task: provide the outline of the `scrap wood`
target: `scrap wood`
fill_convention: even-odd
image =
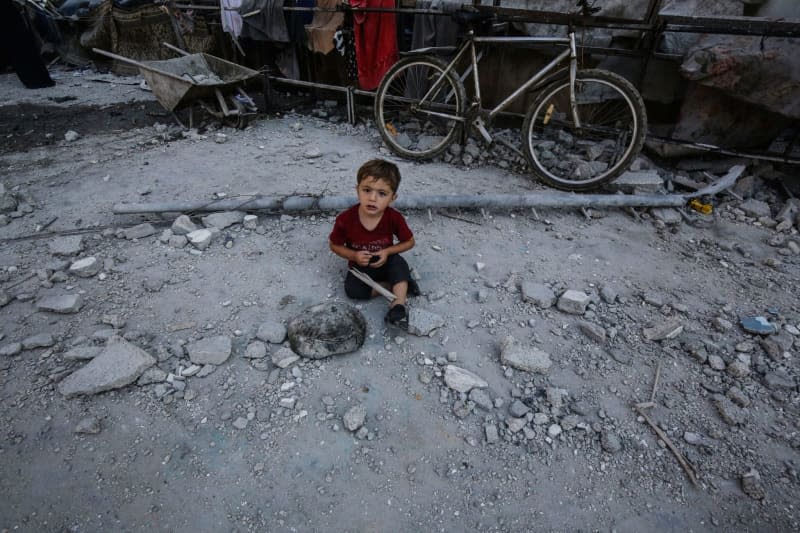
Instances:
[[[655,397],[659,381],[661,370],[661,359],[658,359],[655,377],[653,385],[651,394],[650,403],[655,403]]]
[[[361,272],[356,269],[351,267],[349,270],[349,272],[362,281],[374,289],[378,293],[386,298],[391,302],[396,299],[395,295],[379,284],[373,280],[367,275]]]
[[[638,404],[633,407],[639,415],[648,423],[658,436],[667,446],[672,452],[686,473],[693,485],[696,487],[698,486],[698,481],[695,473],[693,469],[688,463],[681,453],[669,438],[650,418],[645,412],[643,404]]]

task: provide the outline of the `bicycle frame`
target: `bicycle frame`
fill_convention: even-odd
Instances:
[[[476,44],[551,44],[566,45],[567,49],[542,68],[495,107],[488,111],[488,118],[492,119],[507,107],[528,89],[538,83],[554,70],[563,61],[569,57],[570,104],[571,112],[575,126],[581,128],[575,98],[575,82],[577,74],[577,49],[574,31],[570,31],[567,38],[545,37],[477,37],[470,30],[465,41],[459,48],[455,56],[449,63],[444,72],[420,100],[420,104],[424,103],[437,92],[448,72],[452,71],[457,72],[455,67],[465,54],[469,51],[471,64],[464,74],[464,79],[471,74],[474,82],[475,102],[481,110],[482,108],[479,79],[478,60],[476,53]],[[492,140],[480,116],[474,120],[472,125],[476,127],[488,143]],[[418,110],[427,114],[461,122],[465,122],[465,118],[429,110]],[[437,49],[429,48],[424,51]]]

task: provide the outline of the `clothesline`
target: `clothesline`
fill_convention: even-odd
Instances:
[[[330,13],[343,12],[352,12],[354,13],[363,12],[413,14],[428,15],[445,15],[449,16],[451,13],[446,11],[426,9],[404,8],[361,8],[351,7],[346,9],[332,8],[302,7],[282,7],[283,11],[306,12],[326,12]],[[174,4],[174,8],[183,9],[217,11],[221,10],[220,6],[211,6],[188,4]],[[236,11],[236,9],[226,8],[229,11]],[[248,13],[242,16],[250,15]]]

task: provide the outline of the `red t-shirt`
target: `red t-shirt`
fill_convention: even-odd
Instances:
[[[394,236],[397,236],[398,242],[404,242],[413,238],[413,234],[402,215],[392,207],[387,207],[377,226],[371,231],[367,230],[360,222],[358,213],[359,205],[357,204],[338,215],[329,238],[330,242],[336,245],[343,245],[350,249],[377,252],[394,244]]]

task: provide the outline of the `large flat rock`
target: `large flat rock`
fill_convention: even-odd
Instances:
[[[188,345],[187,350],[190,361],[195,364],[202,365],[208,364],[219,365],[226,361],[231,354],[232,348],[231,338],[224,336],[216,336],[202,339]]]
[[[58,386],[59,392],[67,397],[93,394],[126,386],[134,381],[148,368],[156,363],[156,359],[143,350],[119,337],[113,337],[101,353],[84,366],[64,379]]]

